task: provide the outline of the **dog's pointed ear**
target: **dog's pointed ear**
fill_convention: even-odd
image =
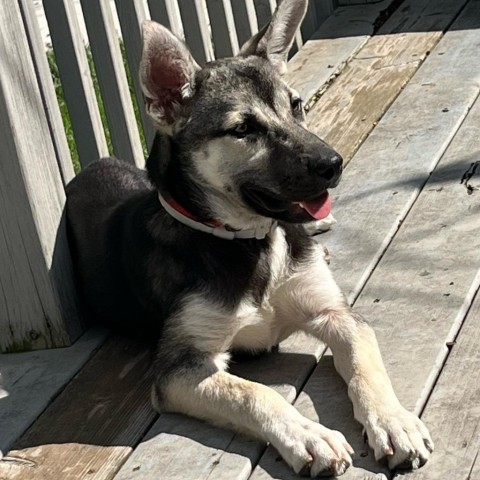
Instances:
[[[186,46],[166,28],[154,21],[145,21],[142,26],[143,40],[143,47],[139,70],[139,77],[147,112],[154,120],[158,128],[168,133],[179,119],[193,92],[195,72],[200,68],[193,58]]]
[[[243,56],[252,55],[258,55],[268,58],[282,76],[287,70],[287,55],[292,46],[297,31],[305,15],[308,4],[308,0],[283,0],[278,6],[272,17],[270,23],[265,26],[242,46],[239,55]]]

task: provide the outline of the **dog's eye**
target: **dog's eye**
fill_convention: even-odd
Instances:
[[[302,100],[301,98],[292,98],[291,102],[291,106],[293,114],[296,115],[302,113],[303,109]]]
[[[229,133],[230,133],[239,138],[242,138],[246,136],[255,132],[255,129],[251,123],[246,121],[234,127]]]

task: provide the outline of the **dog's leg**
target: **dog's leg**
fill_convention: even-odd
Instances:
[[[425,463],[433,449],[433,443],[426,427],[417,417],[402,407],[394,392],[383,362],[374,332],[361,316],[351,310],[340,291],[319,251],[314,262],[293,275],[290,281],[278,292],[280,308],[282,315],[299,322],[299,327],[322,340],[332,349],[336,368],[348,386],[348,392],[353,404],[355,417],[365,428],[370,445],[374,450],[376,459],[387,458],[390,467],[417,468]]]
[[[172,411],[182,413],[242,432],[247,433],[271,443],[296,472],[306,471],[315,476],[322,474],[342,474],[352,462],[350,455],[353,451],[341,433],[330,430],[305,418],[280,395],[267,386],[242,379],[225,371],[228,355],[216,351],[216,347],[222,347],[232,322],[210,308],[194,308],[195,302],[185,309],[175,319],[175,324],[164,332],[154,364],[155,383],[151,393],[154,407],[160,411]]]

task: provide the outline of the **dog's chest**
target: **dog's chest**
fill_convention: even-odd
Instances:
[[[289,249],[283,229],[277,228],[272,237],[272,243],[267,258],[262,259],[268,267],[268,274],[265,278],[265,272],[260,272],[265,281],[261,282],[254,282],[248,295],[243,299],[237,311],[235,320],[236,330],[232,343],[234,349],[260,350],[269,349],[292,333],[292,326],[281,322],[276,312],[276,306],[274,300],[279,289],[286,284],[291,276]],[[261,288],[260,292],[255,288]]]

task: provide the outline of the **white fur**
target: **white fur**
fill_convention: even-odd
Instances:
[[[320,245],[313,251],[309,260],[299,265],[289,264],[288,249],[283,229],[278,227],[272,236],[272,249],[270,261],[272,274],[263,303],[257,307],[251,299],[246,298],[235,311],[228,311],[196,295],[187,297],[179,317],[181,335],[188,335],[195,348],[210,354],[203,368],[195,372],[187,372],[172,381],[167,390],[166,407],[252,434],[272,443],[297,473],[307,465],[312,475],[331,468],[336,475],[342,474],[351,463],[351,448],[339,432],[331,431],[304,418],[280,396],[267,387],[232,376],[225,371],[228,361],[227,352],[232,348],[260,349],[269,348],[297,330],[301,330],[316,336],[327,343],[333,351],[336,368],[346,381],[356,417],[364,426],[377,459],[386,455],[392,468],[413,456],[414,466],[429,458],[433,445],[427,430],[420,420],[401,406],[388,379],[372,329],[353,315],[326,265],[324,248]]]

